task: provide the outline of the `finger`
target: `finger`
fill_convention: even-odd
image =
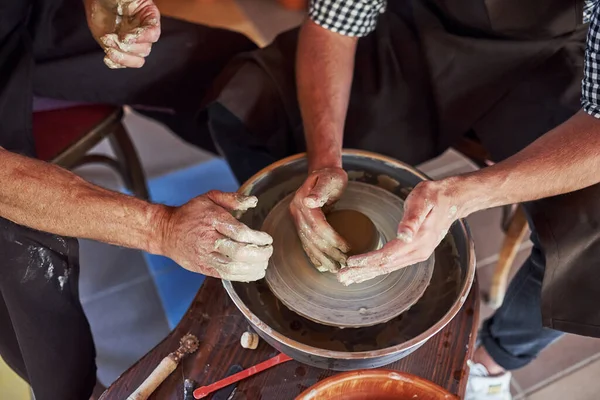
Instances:
[[[350,257],[347,260],[347,267],[363,267],[376,268],[384,266],[391,263],[409,253],[414,249],[414,246],[406,244],[399,240],[395,239],[386,243],[381,249],[363,254]]]
[[[240,222],[228,213],[223,213],[222,217],[217,219],[212,223],[215,230],[225,236],[238,242],[263,246],[271,245],[273,241],[272,237],[267,233],[251,229],[251,228]]]
[[[346,253],[350,250],[350,246],[346,240],[333,229],[327,221],[323,211],[319,209],[302,209],[301,213],[310,229],[325,241],[330,248],[338,248],[341,252]]]
[[[126,67],[117,63],[116,63],[110,59],[109,59],[107,55],[103,60],[106,66],[107,66],[111,69],[119,69],[126,68]]]
[[[119,38],[122,42],[126,44],[145,43],[153,43],[157,42],[160,36],[161,30],[160,25],[157,19],[148,19],[148,23],[147,23],[128,32],[122,33]]]
[[[327,257],[328,256],[315,246],[314,242],[307,237],[303,232],[299,232],[299,237],[301,241],[302,246],[306,254],[309,258],[311,262],[319,272],[332,272],[334,273],[338,271],[340,267],[336,262]]]
[[[150,53],[152,48],[152,44],[148,43],[126,44],[121,42],[116,43],[118,49],[127,54],[139,57],[147,57]]]
[[[208,255],[208,263],[218,274],[220,278],[235,281],[242,281],[246,282],[258,280],[263,278],[265,274],[268,262],[252,263],[233,261],[221,253],[213,252]]]
[[[333,244],[327,241],[319,235],[316,234],[307,223],[306,220],[301,212],[293,213],[299,236],[301,235],[321,252],[334,261],[341,265],[345,265],[346,263],[347,255],[345,254]],[[312,210],[309,212],[320,212],[317,210]]]
[[[404,214],[402,219],[398,227],[397,238],[409,244],[414,238],[425,220],[434,207],[434,204],[426,198],[420,198],[415,196],[411,197],[410,194],[405,203]]]
[[[360,283],[374,278],[378,276],[385,275],[414,264],[418,262],[416,259],[418,257],[414,251],[403,257],[381,265],[373,265],[349,267],[343,268],[339,273],[343,275],[337,277],[338,280],[346,286],[353,283]]]
[[[216,241],[215,246],[215,250],[235,261],[248,262],[267,262],[273,253],[273,247],[269,245],[267,246],[260,246],[237,242],[228,238],[221,238]]]
[[[316,179],[312,188],[306,197],[303,202],[306,207],[313,209],[322,207],[326,204],[338,200],[343,192],[345,185],[345,181],[336,175],[330,174],[319,174]]]
[[[221,279],[237,282],[252,282],[257,281],[264,278],[266,274],[266,270],[258,270],[251,273],[237,274],[239,273],[224,273],[221,277]]]
[[[224,192],[213,190],[214,191],[209,191],[206,195],[215,203],[224,208],[228,210],[236,210],[245,211],[251,208],[257,207],[258,200],[256,196],[247,196],[237,193],[233,192]]]
[[[100,41],[106,51],[110,48],[113,48],[122,52],[132,55],[142,57],[146,57],[150,54],[152,45],[149,43],[141,43],[127,44],[118,39],[118,36],[115,34],[108,34],[101,37]]]
[[[353,283],[359,283],[381,275],[390,273],[406,267],[414,265],[427,259],[431,254],[424,256],[422,251],[413,247],[402,246],[403,249],[410,249],[402,253],[396,252],[393,258],[387,260],[383,263],[378,264],[374,263],[365,265],[365,261],[359,260],[359,256],[353,258],[348,260],[348,267],[344,268],[340,271],[341,276],[337,279],[342,283],[346,285]]]
[[[361,283],[368,280],[372,279],[378,276],[378,274],[371,271],[365,271],[360,268],[353,267],[351,268],[344,268],[337,274],[336,279],[345,286],[349,286],[350,284]]]
[[[106,51],[105,64],[107,58],[115,64],[131,68],[139,68],[143,66],[146,60],[142,57],[130,54],[125,53],[119,50],[112,48],[108,48]]]
[[[99,38],[99,40],[104,48],[105,50],[109,48],[119,48],[118,43],[120,42],[118,38],[118,34],[111,33],[103,36]]]

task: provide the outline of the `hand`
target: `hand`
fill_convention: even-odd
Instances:
[[[312,172],[301,187],[297,191],[290,206],[290,210],[304,250],[315,267],[322,272],[328,271],[337,272],[341,264],[345,264],[346,258],[345,253],[350,249],[347,243],[327,222],[321,207],[331,204],[339,199],[347,185],[348,178],[346,172],[340,168],[326,168]]]
[[[133,68],[139,68],[144,65],[145,59],[150,53],[152,44],[156,42],[160,35],[160,13],[155,4],[150,0],[85,0],[88,25],[93,36],[106,53],[104,61],[109,68],[115,69],[128,67]]]
[[[347,267],[342,269],[337,276],[338,280],[347,286],[353,283],[359,283],[428,259],[445,236],[453,223],[458,219],[461,205],[456,188],[451,179],[441,181],[425,181],[416,186],[406,199],[404,206],[404,214],[398,228],[397,238],[387,243],[379,250],[348,258]]]
[[[233,193],[211,191],[192,200],[183,206],[171,209],[161,223],[162,237],[161,253],[169,257],[188,270],[227,280],[248,282],[258,280],[264,277],[269,259],[273,252],[271,236],[266,233],[250,229],[232,216],[229,211],[238,210],[244,211],[257,205],[257,198],[253,196],[248,197]]]

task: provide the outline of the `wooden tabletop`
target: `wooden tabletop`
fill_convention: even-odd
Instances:
[[[276,355],[277,351],[262,341],[256,350],[243,349],[239,343],[242,333],[251,327],[228,297],[219,279],[207,278],[181,321],[171,334],[117,379],[102,396],[101,400],[123,400],[137,388],[166,355],[178,348],[180,338],[187,333],[195,334],[200,341],[200,348],[196,353],[185,358],[179,366],[155,392],[149,399],[172,400],[183,400],[183,379],[193,379],[200,385],[207,385],[223,378],[230,366],[237,364],[245,369]],[[411,373],[432,381],[463,399],[468,375],[466,363],[474,349],[479,310],[479,291],[476,279],[473,287],[462,309],[446,327],[411,355],[386,367],[392,369]],[[240,382],[232,400],[282,400],[293,399],[303,391],[317,382],[336,373],[335,371],[323,370],[308,366],[295,361],[291,361],[263,372]]]

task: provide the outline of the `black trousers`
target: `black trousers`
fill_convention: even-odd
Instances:
[[[35,157],[31,133],[32,95],[66,100],[119,105],[128,104],[166,125],[186,141],[209,150],[215,151],[206,126],[205,117],[199,112],[205,92],[225,64],[237,53],[254,49],[255,45],[244,36],[223,30],[209,28],[167,18],[162,18],[162,35],[142,69],[109,70],[103,63],[104,53],[89,33],[81,0],[0,0],[0,146],[12,151]],[[77,400],[89,398],[96,380],[95,353],[90,328],[79,301],[78,286],[78,240],[36,231],[0,218],[0,355],[14,370],[32,386],[36,400]]]

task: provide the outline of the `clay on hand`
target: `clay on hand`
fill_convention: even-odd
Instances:
[[[386,243],[381,249],[363,254],[349,257],[347,261],[347,267],[338,272],[337,279],[346,286],[368,280],[426,260],[430,257],[448,232],[452,224],[460,217],[459,208],[451,184],[446,181],[424,181],[415,187],[405,201],[403,218],[398,227],[397,238]]]
[[[195,198],[183,206],[170,210],[162,225],[163,237],[162,253],[171,258],[183,267],[191,271],[228,280],[248,282],[262,279],[273,251],[271,236],[266,233],[254,230],[245,225],[232,216],[230,212],[235,210],[244,211],[257,205],[257,197],[217,191],[213,191]]]
[[[158,40],[161,32],[159,10],[151,0],[86,0],[86,8],[88,23],[92,35],[104,50],[106,54],[104,61],[107,66],[112,69],[125,68],[139,68],[144,65],[146,57],[150,54],[152,45]]]
[[[297,191],[290,205],[290,210],[304,250],[314,266],[321,272],[337,272],[346,262],[346,254],[350,249],[348,243],[330,226],[325,217],[322,207],[330,205],[339,199],[347,185],[348,178],[346,172],[340,168],[327,168],[312,172],[303,184]]]

